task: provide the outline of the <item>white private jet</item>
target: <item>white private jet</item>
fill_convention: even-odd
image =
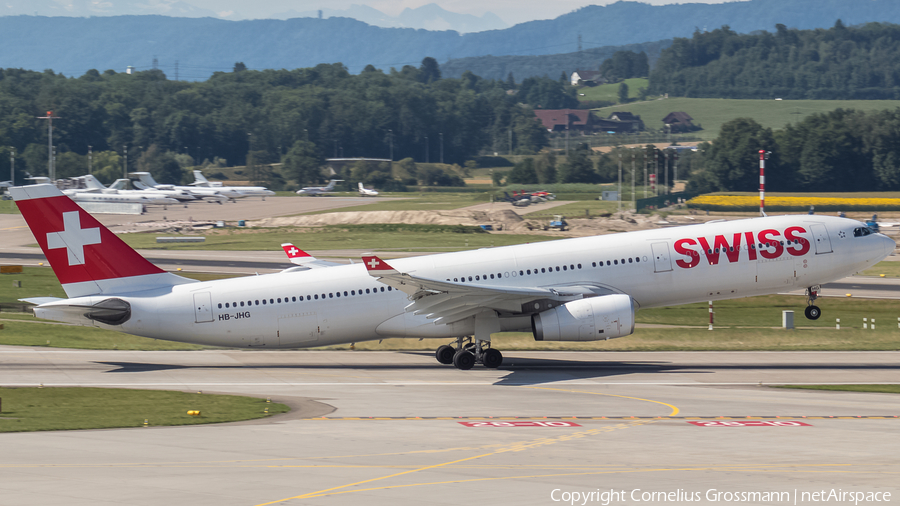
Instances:
[[[757,218],[439,254],[386,261],[366,254],[362,263],[201,282],[168,273],[149,262],[50,184],[11,188],[12,195],[69,298],[31,298],[35,317],[109,329],[152,338],[214,346],[269,348],[302,348],[398,337],[454,339],[436,350],[437,361],[467,370],[479,362],[490,369],[502,364],[502,353],[490,345],[491,334],[503,331],[528,331],[539,341],[596,341],[627,336],[633,332],[637,309],[777,293],[799,288],[808,290],[807,318],[817,319],[821,311],[814,304],[820,285],[866,270],[893,252],[895,244],[889,237],[873,232],[859,221],[837,217],[801,215]]]
[[[374,197],[379,195],[379,192],[373,189],[366,189],[361,181],[358,184],[358,188],[360,196],[367,197],[365,196],[370,196]]]
[[[275,192],[260,186],[231,186],[225,187],[222,182],[211,182],[206,179],[200,170],[192,170],[195,180],[190,186],[217,188],[225,188],[238,191],[248,196],[261,196],[264,200],[266,196],[274,196]]]
[[[99,191],[104,194],[112,194],[130,196],[141,196],[151,198],[167,198],[174,199],[179,202],[184,203],[197,200],[195,196],[189,192],[182,190],[158,190],[154,189],[138,190],[126,190],[129,179],[118,179],[107,188],[91,174],[77,178],[84,181],[86,188]]]
[[[14,185],[13,184],[12,181],[2,181],[4,182],[0,182],[0,188],[10,187]]]
[[[315,196],[324,194],[328,193],[332,193],[336,182],[344,181],[342,180],[332,179],[327,186],[323,187],[305,187],[300,190],[296,191],[297,194],[302,195],[306,195]]]
[[[138,177],[140,181],[133,181],[133,185],[140,190],[176,190],[187,191],[197,198],[221,204],[226,201],[245,197],[247,196],[237,191],[226,188],[209,188],[158,184],[149,172],[132,172],[128,175]]]
[[[73,188],[62,190],[62,194],[68,197],[74,202],[127,203],[134,203],[146,205],[161,205],[165,206],[174,204],[178,204],[178,201],[170,198],[162,197],[155,195],[127,195],[109,194],[101,192],[99,188]],[[40,176],[28,178],[39,184],[52,186],[48,177]]]

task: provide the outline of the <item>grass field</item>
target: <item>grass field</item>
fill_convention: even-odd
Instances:
[[[2,200],[0,203],[0,214],[21,214],[18,209],[13,200]]]
[[[9,432],[117,428],[126,427],[142,427],[146,419],[149,426],[193,425],[255,419],[289,411],[286,405],[248,397],[150,390],[87,388],[0,388],[3,410],[0,414],[0,433]],[[200,416],[187,415],[187,410],[200,410]]]
[[[400,211],[413,210],[417,211],[450,210],[483,203],[490,202],[490,191],[482,192],[416,192],[394,193],[384,193],[379,196],[396,197],[404,200],[389,200],[373,199],[371,204],[355,206],[347,210],[354,212],[363,211]],[[335,212],[335,210],[326,210],[303,214],[322,214]]]
[[[670,98],[615,106],[594,110],[599,116],[606,117],[616,111],[627,111],[640,115],[647,129],[656,130],[664,128],[662,120],[668,113],[676,111],[686,112],[694,119],[694,123],[702,126],[703,130],[693,133],[706,140],[712,140],[717,137],[722,125],[731,120],[742,117],[752,118],[765,127],[779,129],[789,123],[797,123],[810,114],[831,111],[838,108],[853,109],[869,111],[900,108],[900,101],[854,100],[786,100],[782,101],[766,100],[700,99],[690,98]]]
[[[552,237],[479,233],[457,233],[458,227],[431,225],[330,225],[332,226],[302,228],[294,227],[255,229],[256,228],[217,230],[207,234],[205,243],[171,243],[159,244],[155,242],[156,235],[146,234],[130,234],[121,236],[130,246],[140,249],[257,251],[281,251],[280,243],[289,242],[301,244],[305,250],[360,249],[386,251],[454,251],[552,240]]]
[[[604,100],[618,103],[618,92],[620,83],[606,84],[593,87],[584,87],[577,90],[577,97],[579,101],[600,100]],[[624,80],[629,90],[629,99],[637,99],[639,96],[639,89],[648,87],[650,81],[645,78],[633,78]]]

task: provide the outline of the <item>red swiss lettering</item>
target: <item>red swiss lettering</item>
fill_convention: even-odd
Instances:
[[[785,237],[789,242],[793,242],[793,244],[787,247],[787,252],[794,256],[801,256],[806,254],[810,249],[810,242],[804,238],[799,236],[798,234],[805,234],[807,230],[798,226],[790,227],[785,230]]]
[[[724,236],[719,235],[715,237],[715,243],[714,247],[724,252],[731,263],[739,261],[741,241],[741,233],[734,233],[733,243],[729,245]]]
[[[745,235],[748,247],[748,252],[749,260],[754,261],[752,260],[757,260],[757,254],[754,237],[752,232],[745,232],[744,235]]]
[[[766,229],[759,232],[758,239],[762,246],[759,253],[763,258],[772,259],[780,257],[784,251],[784,248],[777,238],[780,237],[780,233],[776,230],[772,229]],[[771,246],[767,248],[767,242]]]
[[[675,242],[674,247],[675,251],[679,254],[688,257],[689,261],[681,259],[676,259],[676,265],[682,268],[692,268],[698,265],[700,260],[699,253],[686,246],[696,246],[697,242],[692,239],[681,239]]]

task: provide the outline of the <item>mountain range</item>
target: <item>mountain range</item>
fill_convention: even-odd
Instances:
[[[342,17],[354,19],[373,26],[388,28],[411,28],[437,31],[450,30],[465,33],[508,28],[508,24],[490,11],[480,16],[450,12],[433,3],[414,8],[406,8],[397,16],[391,16],[370,6],[353,4],[344,9],[325,8],[320,10],[291,10],[266,12],[262,6],[255,6],[254,11],[263,15],[247,16],[231,10],[213,10],[199,7],[188,1],[174,0],[106,0],[102,1],[72,0],[64,3],[53,0],[5,0],[0,6],[0,16],[12,16],[21,15],[78,17],[138,15],[159,15],[175,17],[210,17],[235,21],[256,18],[273,19],[318,18],[321,12],[322,18]]]
[[[213,71],[229,71],[238,60],[251,69],[312,67],[320,63],[341,62],[354,74],[369,64],[384,70],[419,64],[427,55],[452,68],[452,60],[470,57],[548,55],[578,52],[585,49],[636,44],[690,36],[693,32],[728,25],[736,32],[774,31],[776,23],[800,29],[831,27],[839,17],[846,26],[874,21],[900,23],[900,0],[754,0],[719,4],[675,4],[659,6],[622,1],[606,6],[589,6],[551,20],[531,21],[505,29],[467,33],[400,28],[383,28],[345,17],[231,21],[206,17],[130,16],[86,17],[0,16],[0,67],[18,67],[37,70],[50,69],[77,77],[89,69],[124,71],[129,64],[140,69],[150,68],[155,57],[168,76],[174,77],[176,61],[179,79],[206,79]],[[163,5],[172,9],[188,9],[183,2],[147,0],[147,5]],[[71,0],[67,5],[107,5],[93,0]],[[559,67],[548,72],[551,78],[576,69]],[[59,4],[52,0],[28,0],[27,5]],[[24,0],[4,0],[4,5],[25,5]],[[517,80],[529,76],[514,72]]]

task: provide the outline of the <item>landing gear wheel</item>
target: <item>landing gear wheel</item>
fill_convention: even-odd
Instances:
[[[452,364],[453,362],[454,355],[456,352],[454,348],[448,345],[442,345],[437,349],[435,353],[435,357],[439,363],[446,365]]]
[[[460,350],[454,354],[453,359],[453,365],[457,368],[461,370],[468,370],[472,368],[476,363],[476,359],[474,354],[468,351]]]
[[[805,315],[807,319],[812,320],[817,320],[821,315],[821,311],[819,307],[814,305],[809,305],[805,310]]]
[[[483,365],[487,368],[498,368],[502,363],[503,358],[501,352],[498,350],[491,348],[492,349],[485,350],[482,357],[482,361]]]

